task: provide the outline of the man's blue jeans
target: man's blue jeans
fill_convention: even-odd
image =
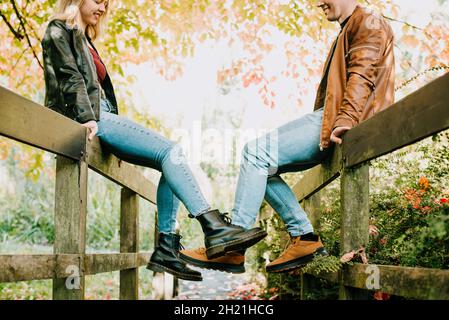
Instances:
[[[306,214],[299,204],[292,190],[280,176],[281,173],[301,171],[308,169],[320,163],[330,152],[331,147],[321,152],[319,147],[323,108],[294,120],[247,144],[243,151],[232,219],[233,223],[247,229],[252,228],[255,222],[264,198],[281,217],[286,225],[287,229],[291,236],[297,236],[313,232],[313,228]]]
[[[97,135],[104,147],[119,158],[127,162],[156,169],[162,173],[157,190],[158,226],[159,232],[166,233],[175,233],[177,211],[181,200],[190,213],[195,216],[210,209],[209,205],[205,199],[194,177],[180,148],[173,142],[153,131],[116,114],[110,113],[111,107],[107,100],[102,100],[101,105],[100,119],[97,123],[98,127]]]

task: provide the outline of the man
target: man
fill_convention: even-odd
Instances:
[[[313,113],[304,116],[282,126],[273,132],[245,146],[233,212],[233,223],[248,229],[254,224],[264,197],[284,221],[291,236],[290,244],[280,257],[266,266],[267,272],[284,272],[298,268],[311,261],[318,254],[327,254],[319,236],[315,234],[311,224],[292,191],[280,176],[281,173],[298,171],[310,168],[322,162],[331,152],[333,144],[341,144],[343,134],[361,122],[391,105],[394,99],[394,70],[393,33],[387,22],[382,18],[359,6],[356,0],[330,0],[317,2],[317,6],[322,9],[328,20],[337,22],[341,25],[341,30],[329,53],[318,90]],[[230,272],[244,272],[244,251],[230,252],[223,256],[213,259],[207,259],[202,248],[181,251],[180,258],[190,264],[201,267]]]

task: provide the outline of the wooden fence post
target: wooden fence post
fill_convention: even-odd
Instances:
[[[368,244],[369,238],[369,162],[349,169],[344,168],[342,172],[341,181],[341,238],[340,250],[342,254],[364,247]],[[346,287],[343,285],[344,269],[340,279],[340,299],[344,300],[367,299],[368,297],[365,290]]]
[[[139,196],[134,192],[127,188],[122,188],[121,193],[120,225],[120,253],[137,253],[139,250],[139,222],[138,224],[139,216]],[[120,271],[120,300],[138,300],[138,291],[139,283],[138,268],[133,268]]]
[[[309,219],[314,227],[314,231],[317,233],[320,227],[321,203],[320,193],[318,192],[308,198],[304,199],[303,204],[303,208],[307,214]],[[307,293],[317,287],[317,283],[318,279],[308,274],[301,274],[301,300],[305,300]]]
[[[79,254],[80,256],[78,265],[70,266],[57,265],[57,268],[63,268],[67,273],[69,277],[60,279],[53,279],[53,299],[58,300],[80,300],[84,299],[84,278],[83,261],[85,252],[86,232],[87,196],[87,189],[88,167],[84,161],[76,161],[58,155],[56,167],[55,206],[55,231],[54,254]]]

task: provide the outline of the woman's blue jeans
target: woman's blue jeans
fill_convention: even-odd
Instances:
[[[313,228],[306,214],[299,204],[292,190],[280,176],[281,173],[302,171],[310,168],[320,163],[330,152],[331,147],[321,152],[319,147],[323,108],[292,121],[245,145],[242,155],[242,159],[236,193],[232,219],[233,223],[248,229],[254,225],[264,198],[281,217],[285,224],[290,235],[297,236],[313,232]]]
[[[157,190],[158,226],[159,232],[166,233],[175,233],[177,211],[181,200],[191,215],[195,216],[210,209],[209,204],[205,199],[187,163],[186,159],[178,145],[157,133],[134,122],[110,112],[111,106],[107,100],[102,100],[101,105],[100,119],[98,123],[98,136],[102,145],[108,150],[119,158],[130,163],[156,169],[162,173]]]

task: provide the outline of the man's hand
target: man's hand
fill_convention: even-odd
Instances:
[[[330,140],[335,143],[341,145],[343,141],[342,140],[340,137],[346,132],[352,128],[349,127],[338,127],[334,129],[331,135]]]
[[[96,121],[92,120],[81,125],[83,126],[87,128],[88,128],[89,132],[88,140],[91,141],[93,137],[97,134],[98,130],[98,126]]]

